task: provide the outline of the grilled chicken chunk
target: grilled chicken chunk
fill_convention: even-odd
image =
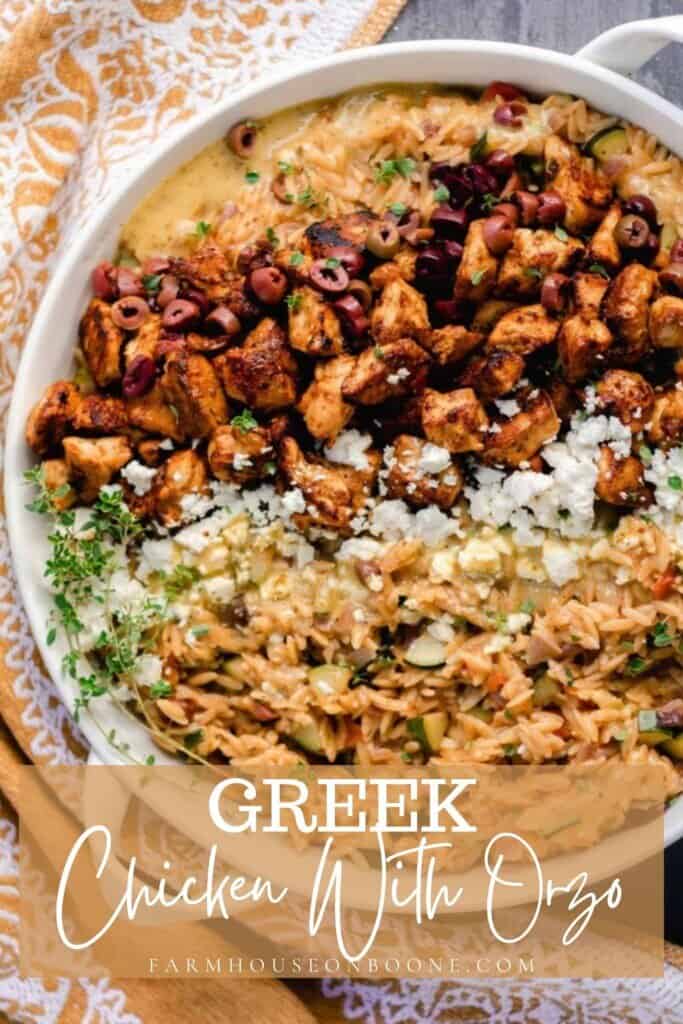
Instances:
[[[104,388],[121,379],[121,351],[124,340],[124,331],[114,323],[111,305],[98,298],[93,297],[80,323],[79,333],[82,350],[90,373],[98,387]]]
[[[515,303],[509,300],[492,298],[487,300],[477,307],[472,323],[472,329],[486,335],[490,334],[504,314],[515,308]]]
[[[74,432],[92,435],[109,435],[126,432],[128,425],[128,419],[125,406],[121,399],[99,395],[97,392],[81,397],[78,402],[72,418],[72,428]]]
[[[125,409],[130,425],[147,433],[169,438],[176,442],[182,441],[185,435],[178,418],[177,414],[167,401],[166,395],[158,379],[150,391],[139,397],[125,399]]]
[[[581,234],[591,229],[602,220],[612,200],[612,189],[610,183],[602,171],[596,169],[593,160],[582,156],[577,148],[555,134],[547,139],[545,147],[545,157],[547,173],[550,179],[545,188],[558,192],[565,201],[567,208],[564,224],[567,230],[575,234]]]
[[[203,292],[213,302],[222,302],[229,298],[234,284],[235,275],[224,252],[213,243],[208,243],[199,248],[188,258],[177,258],[171,262],[171,273],[187,282],[191,287]]]
[[[472,388],[483,401],[487,402],[504,395],[513,390],[522,377],[525,365],[522,355],[502,349],[492,351],[486,355],[473,359],[458,379],[458,386]]]
[[[395,278],[386,284],[370,315],[371,333],[376,342],[382,346],[408,337],[420,341],[426,336],[430,328],[426,302],[423,295],[401,278]]]
[[[647,351],[649,346],[648,321],[648,308],[658,281],[656,272],[635,262],[624,268],[610,286],[603,302],[603,314],[606,322],[615,337],[615,347],[612,354],[621,361],[630,365],[639,361]]]
[[[425,391],[422,410],[422,420],[424,433],[431,442],[445,448],[453,454],[481,450],[484,445],[484,435],[488,427],[488,419],[481,403],[472,389],[467,387],[446,393],[442,393],[429,389]]]
[[[342,384],[342,398],[346,401],[363,405],[375,405],[392,398],[420,391],[424,386],[430,360],[426,351],[409,338],[401,339],[366,349],[355,359],[353,368]]]
[[[42,469],[44,485],[52,494],[52,503],[57,511],[62,511],[72,506],[77,499],[76,491],[70,485],[70,471],[66,461],[60,458],[47,459],[42,462]]]
[[[342,386],[355,364],[354,356],[343,355],[331,360],[318,363],[315,368],[314,379],[302,396],[297,407],[303,418],[309,433],[317,440],[332,442],[349,422],[354,413],[354,406],[344,401],[342,394]]]
[[[605,365],[607,354],[613,343],[612,334],[602,321],[577,314],[564,321],[558,338],[558,351],[562,368],[567,380],[571,383],[579,382],[590,375],[596,368]]]
[[[240,484],[259,479],[272,474],[275,467],[275,452],[270,431],[267,427],[260,426],[247,430],[231,425],[218,426],[209,442],[207,455],[210,469],[213,475],[220,480]]]
[[[456,276],[455,285],[455,298],[475,302],[481,302],[489,296],[495,287],[498,268],[498,261],[490,252],[484,240],[484,230],[485,220],[481,219],[472,222],[468,228],[462,256]]]
[[[415,277],[415,268],[417,256],[417,252],[414,248],[406,246],[398,251],[391,261],[379,265],[369,274],[369,281],[373,288],[380,289],[393,280],[400,278],[407,282],[413,281]]]
[[[451,458],[443,468],[438,468],[444,460],[440,458],[440,451],[422,439],[408,435],[399,435],[394,442],[394,449],[386,482],[388,498],[401,499],[414,507],[420,508],[435,504],[446,511],[453,506],[462,490],[464,482],[462,472]]]
[[[471,352],[480,346],[483,341],[483,335],[475,331],[472,331],[461,325],[449,325],[430,331],[424,338],[422,343],[430,352],[439,365],[446,366],[460,362]]]
[[[669,448],[680,444],[683,440],[683,391],[674,388],[656,396],[653,412],[649,424],[646,428],[649,440],[663,448]]]
[[[544,277],[553,272],[569,273],[585,250],[582,244],[571,236],[562,241],[554,232],[542,229],[536,230],[525,228],[519,228],[514,232],[513,244],[504,257],[498,279],[498,292],[502,295],[521,299],[532,300],[539,296]]]
[[[641,374],[625,370],[610,369],[597,384],[597,395],[600,406],[616,416],[634,432],[642,430],[644,423],[648,421],[654,408],[655,398],[653,389]]]
[[[602,501],[614,505],[627,507],[649,505],[652,501],[652,491],[644,481],[642,461],[634,456],[619,459],[614,452],[607,444],[601,447],[598,463],[598,475],[596,485],[596,494]]]
[[[174,452],[157,472],[151,489],[145,497],[150,499],[148,503],[153,516],[166,526],[174,526],[182,522],[184,516],[183,499],[208,493],[208,476],[204,459],[192,449]]]
[[[74,385],[67,381],[58,381],[48,387],[33,408],[29,416],[26,427],[26,439],[28,444],[36,454],[43,456],[58,449],[64,437],[70,430],[74,415],[79,403],[82,399]]]
[[[247,337],[241,348],[233,348],[217,356],[214,362],[228,396],[255,410],[274,410],[293,405],[296,400],[296,382],[297,366],[282,330],[272,318],[264,318]]]
[[[63,443],[65,459],[70,480],[78,492],[80,500],[87,503],[96,500],[101,487],[109,483],[118,471],[131,460],[133,453],[128,441],[125,437],[115,436],[92,439],[73,437],[66,437]]]
[[[649,314],[649,332],[653,345],[658,348],[678,348],[683,347],[683,298],[666,295],[657,299],[651,306]]]
[[[299,489],[306,503],[306,509],[295,513],[293,517],[295,524],[300,528],[316,526],[347,532],[352,520],[365,504],[378,469],[378,463],[376,459],[371,473],[360,471],[347,467],[333,466],[321,459],[307,459],[295,439],[287,435],[282,441],[280,447],[279,466],[283,475],[291,487]]]
[[[288,320],[289,343],[293,348],[312,356],[321,357],[338,355],[344,351],[344,341],[338,317],[332,308],[323,298],[321,294],[308,286],[303,286],[293,293],[300,301],[289,309]]]
[[[594,263],[600,264],[607,270],[614,272],[620,268],[622,260],[621,251],[615,237],[615,229],[622,216],[622,211],[620,203],[615,203],[609,210],[590,241],[588,249],[588,258]]]
[[[340,246],[352,246],[360,250],[364,248],[369,230],[378,219],[377,215],[368,210],[358,210],[335,219],[330,219],[314,222],[306,228],[305,237],[310,245],[314,259],[329,257],[331,250]]]
[[[161,381],[161,389],[168,405],[176,409],[179,428],[185,437],[198,438],[206,437],[228,419],[228,405],[218,376],[211,361],[201,354],[192,352],[182,345],[171,351],[166,359],[164,372]]]
[[[539,348],[554,343],[560,328],[559,322],[551,318],[540,303],[515,308],[504,314],[499,320],[490,335],[487,345],[487,349],[500,349],[526,356]]]
[[[574,275],[572,283],[575,311],[590,319],[594,319],[599,317],[602,302],[610,283],[609,279],[600,274],[580,272]]]
[[[134,335],[130,336],[125,346],[124,355],[125,367],[130,366],[134,359],[139,356],[144,356],[153,360],[157,358],[157,346],[161,338],[162,330],[161,316],[157,314],[150,314]]]
[[[533,458],[546,443],[554,439],[559,431],[561,424],[550,397],[544,392],[539,392],[536,397],[530,400],[526,408],[501,424],[496,424],[500,429],[491,431],[487,437],[483,458],[488,462],[513,467],[517,467]]]

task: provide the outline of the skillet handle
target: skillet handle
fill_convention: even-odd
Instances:
[[[670,16],[629,22],[611,29],[598,36],[579,51],[575,55],[610,69],[627,75],[635,72],[661,49],[673,41],[683,42],[683,15]]]

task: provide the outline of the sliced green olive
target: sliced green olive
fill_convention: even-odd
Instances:
[[[614,156],[623,155],[628,150],[628,140],[625,130],[620,127],[609,127],[598,132],[588,141],[585,147],[588,153],[600,160],[604,161]]]
[[[309,724],[300,727],[293,732],[292,737],[298,745],[311,753],[318,754],[322,752],[322,743],[318,726],[314,721]]]
[[[670,731],[661,729],[653,729],[639,732],[638,738],[639,742],[651,747],[655,747],[671,739],[673,734]]]
[[[493,718],[493,710],[489,708],[485,708],[478,704],[476,707],[472,708],[465,713],[487,723],[491,722]]]
[[[683,760],[683,733],[681,733],[675,737],[666,740],[662,745],[662,750],[665,752],[671,757],[677,760]]]
[[[401,240],[399,232],[395,224],[388,222],[384,222],[374,226],[368,231],[366,242],[366,247],[372,254],[381,259],[389,260],[395,255],[400,246]]]
[[[438,667],[444,664],[446,659],[446,649],[445,644],[425,634],[412,641],[405,654],[405,661],[414,666],[424,668]]]
[[[444,712],[433,712],[426,715],[407,720],[407,729],[410,736],[419,742],[422,747],[426,752],[434,753],[439,751],[448,723],[448,715]]]
[[[558,682],[552,679],[548,676],[544,675],[535,682],[532,701],[535,707],[545,707],[558,701],[561,695],[562,690]]]

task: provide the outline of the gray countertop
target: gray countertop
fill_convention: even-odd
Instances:
[[[407,6],[386,38],[390,41],[440,37],[471,38],[512,41],[569,52],[573,52],[610,27],[630,20],[683,13],[683,0],[408,0]],[[672,46],[664,50],[637,75],[637,79],[673,102],[683,106],[683,81],[680,49]]]

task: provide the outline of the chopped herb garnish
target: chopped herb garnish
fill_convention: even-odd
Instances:
[[[297,195],[296,200],[298,204],[309,208],[318,204],[321,201],[316,196],[312,188],[309,186]]]
[[[683,489],[683,479],[677,475],[673,475],[668,477],[668,484],[669,488],[675,491],[679,491]]]
[[[157,699],[169,696],[172,692],[172,688],[169,683],[164,680],[160,680],[150,686],[150,697],[153,699]]]
[[[146,757],[145,764],[148,766],[152,766],[155,764],[156,760],[154,755],[151,754]]]
[[[518,753],[518,745],[514,744],[507,744],[503,746],[503,753],[506,758],[511,758],[515,757]]]
[[[142,275],[142,282],[143,286],[148,293],[155,293],[160,290],[162,275],[158,274]]]
[[[404,763],[411,764],[413,763],[413,759],[411,754],[406,751],[401,751],[401,759]]]
[[[275,231],[272,227],[268,227],[266,231],[266,237],[269,243],[274,246],[279,246],[279,238]]]
[[[192,750],[196,748],[202,740],[203,736],[203,729],[199,729],[186,735],[183,739],[183,746],[188,750]]]
[[[381,346],[374,346],[373,353],[376,358],[380,360],[384,360],[385,356],[384,351]]]
[[[652,449],[645,445],[641,445],[638,450],[639,457],[646,466],[652,462],[653,454]]]
[[[248,409],[244,409],[243,411],[231,419],[231,426],[239,430],[244,433],[246,433],[258,427],[258,422],[251,411]]]
[[[448,188],[444,185],[439,185],[434,191],[434,197],[435,201],[439,203],[443,203],[447,202],[450,198],[450,192]]]
[[[593,273],[598,274],[606,279],[609,279],[609,274],[605,267],[598,263],[594,263],[589,266],[589,272]]]
[[[294,169],[293,165],[290,163],[282,160],[278,162],[278,167],[281,173],[285,175],[288,175],[292,173]]]
[[[653,645],[658,648],[672,646],[678,639],[678,635],[670,631],[669,623],[661,621],[656,623],[650,635]]]
[[[250,185],[256,184],[260,179],[261,176],[259,172],[253,171],[247,171],[245,174],[245,181]]]
[[[57,632],[56,628],[52,626],[49,630],[46,636],[46,643],[49,647],[53,644],[56,638]]]
[[[638,655],[631,655],[628,660],[625,669],[626,674],[633,676],[639,675],[645,672],[649,667],[649,663],[643,658]]]
[[[567,242],[569,238],[567,231],[559,225],[555,227],[554,233],[555,237],[559,240],[563,242]]]
[[[544,275],[542,271],[538,268],[534,267],[526,267],[524,271],[525,276],[534,278],[538,279],[542,279]]]
[[[406,204],[401,202],[392,203],[388,208],[391,213],[398,217],[402,217],[406,213],[408,208]]]
[[[303,263],[305,258],[303,252],[296,250],[291,254],[289,262],[293,266],[299,266]]]
[[[404,157],[382,161],[375,171],[375,181],[389,184],[397,175],[407,179],[415,170],[416,164],[412,158]]]
[[[492,193],[485,193],[481,201],[482,210],[485,212],[490,212],[497,205],[502,202],[501,198]]]
[[[302,297],[300,293],[293,293],[288,295],[286,299],[286,303],[290,311],[297,311],[300,307],[302,303]]]
[[[273,461],[267,461],[264,465],[264,469],[267,474],[271,475],[275,474],[277,470],[277,464]]]
[[[199,639],[205,637],[209,632],[209,627],[206,625],[199,625],[201,626],[192,627],[191,631],[192,637]]]
[[[520,611],[525,614],[532,614],[535,610],[535,605],[534,601],[530,600],[525,600],[520,607]]]
[[[478,163],[487,155],[488,147],[487,133],[485,130],[470,149],[470,160],[474,163]]]
[[[478,286],[486,276],[487,271],[481,269],[473,272],[470,279],[473,286]]]
[[[171,573],[163,579],[163,587],[166,598],[172,601],[182,593],[190,588],[200,577],[199,570],[195,567],[182,564],[176,565]]]
[[[331,257],[325,260],[325,267],[329,269],[335,269],[341,266],[341,260],[337,258]]]
[[[206,237],[209,233],[211,229],[211,224],[204,221],[199,221],[196,225],[196,234],[202,239]]]

